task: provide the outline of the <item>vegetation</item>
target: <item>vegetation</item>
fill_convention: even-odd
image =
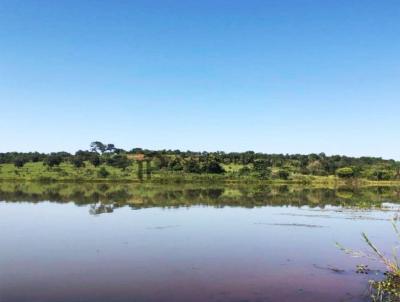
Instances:
[[[229,206],[237,206],[251,208],[261,206],[289,206],[298,207],[305,206],[322,208],[328,205],[346,208],[380,208],[385,206],[381,203],[389,201],[400,204],[400,187],[373,187],[351,188],[347,187],[335,188],[318,187],[298,185],[232,184],[228,185],[214,184],[162,184],[146,183],[142,184],[122,183],[93,183],[89,182],[77,183],[51,182],[47,183],[31,182],[16,182],[2,181],[0,185],[0,200],[7,202],[51,202],[62,203],[73,202],[78,205],[92,205],[100,210],[93,212],[100,214],[102,209],[107,207],[108,211],[126,206],[136,209],[151,207],[186,207],[196,205],[205,205],[218,207]]]
[[[372,255],[361,252],[348,249],[337,243],[338,247],[345,252],[356,257],[365,257],[377,260],[384,264],[386,270],[384,279],[379,281],[370,280],[371,288],[371,297],[374,302],[400,302],[400,264],[398,256],[398,247],[393,248],[393,252],[392,257],[386,256],[369,238],[366,233],[362,233],[363,238],[372,251]],[[393,229],[398,239],[400,240],[400,232],[394,220],[392,222]]]
[[[223,152],[198,152],[174,150],[163,150],[157,151],[135,148],[127,151],[116,147],[112,144],[107,144],[97,141],[90,144],[90,150],[80,150],[72,154],[65,152],[55,152],[48,154],[35,152],[23,153],[16,152],[0,153],[0,180],[74,180],[86,180],[90,181],[111,180],[134,181],[151,180],[156,181],[242,181],[247,182],[264,181],[306,183],[315,182],[331,182],[335,181],[352,182],[362,179],[375,182],[400,180],[400,162],[371,157],[363,157],[357,158],[337,155],[327,156],[323,153],[306,155],[296,154],[292,155],[256,153],[252,151],[227,153]]]

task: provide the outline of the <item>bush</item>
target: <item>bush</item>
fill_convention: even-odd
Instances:
[[[371,172],[368,178],[374,180],[390,180],[394,176],[390,171],[380,170],[376,170]]]
[[[96,154],[92,154],[92,155],[89,159],[90,163],[94,166],[96,167],[100,165],[101,163],[101,161],[99,155],[95,153]]]
[[[255,160],[253,164],[253,169],[256,175],[261,178],[265,179],[269,177],[271,174],[271,169],[269,168],[270,164],[268,161],[262,160]]]
[[[225,173],[225,171],[224,169],[217,161],[213,160],[208,162],[207,162],[203,164],[202,169],[203,172],[207,173],[216,174],[220,174]]]
[[[354,170],[350,167],[344,167],[336,170],[336,174],[341,178],[350,178],[354,176]]]
[[[278,177],[281,179],[286,180],[288,179],[290,174],[289,173],[288,171],[284,170],[282,170],[282,169],[278,171]]]
[[[133,163],[128,159],[126,155],[122,155],[118,154],[116,155],[111,157],[107,159],[107,164],[113,167],[119,168],[123,170],[124,170]]]
[[[110,175],[109,171],[104,167],[101,167],[99,171],[98,172],[98,176],[102,178],[105,178]]]
[[[46,159],[45,157],[44,164],[50,167],[59,166],[63,160],[63,157],[61,155],[57,154],[50,154]]]
[[[182,171],[184,168],[182,164],[179,159],[175,158],[175,159],[168,163],[168,170],[173,171]]]
[[[77,168],[85,167],[85,164],[83,158],[79,156],[75,156],[71,159],[71,163]]]
[[[238,172],[240,174],[238,175],[245,176],[249,175],[251,171],[249,167],[245,166],[245,167],[240,168]]]
[[[190,173],[201,173],[201,169],[199,163],[196,161],[192,159],[184,163],[184,171]]]
[[[15,167],[20,168],[24,166],[28,161],[24,158],[20,157],[17,157],[14,161],[14,163]]]

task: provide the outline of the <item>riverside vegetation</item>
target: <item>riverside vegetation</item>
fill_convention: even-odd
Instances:
[[[399,246],[395,246],[392,251],[392,256],[388,256],[377,247],[370,239],[367,234],[363,232],[362,237],[373,253],[369,254],[360,251],[356,251],[344,247],[339,243],[336,244],[342,251],[355,257],[363,257],[377,260],[385,266],[386,271],[382,280],[370,280],[371,288],[371,298],[373,302],[400,302],[400,264],[398,256],[398,250]],[[396,216],[391,223],[395,234],[398,240],[400,240],[400,232],[396,223],[398,218]],[[358,266],[364,269],[363,264]]]
[[[155,182],[199,181],[246,182],[269,182],[318,183],[355,182],[369,183],[378,182],[396,182],[400,180],[400,162],[373,157],[361,157],[357,158],[337,155],[328,156],[323,153],[306,155],[296,154],[272,154],[256,153],[252,151],[242,152],[198,152],[174,150],[164,150],[156,151],[137,148],[128,151],[116,147],[112,144],[104,144],[98,141],[90,144],[90,150],[80,150],[72,154],[65,152],[56,152],[48,154],[33,152],[26,153],[16,152],[0,153],[0,180],[66,181],[136,181],[151,180]]]

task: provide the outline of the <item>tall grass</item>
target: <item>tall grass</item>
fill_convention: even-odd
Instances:
[[[380,261],[385,266],[386,270],[384,279],[380,281],[370,280],[371,290],[371,299],[375,302],[400,302],[400,266],[398,254],[398,246],[393,247],[392,254],[391,256],[385,255],[369,238],[363,231],[362,236],[363,239],[372,251],[372,253],[365,253],[346,248],[340,244],[336,243],[337,247],[344,252],[353,256],[354,257],[365,257]],[[400,240],[400,233],[395,221],[394,219],[390,222],[398,239]]]

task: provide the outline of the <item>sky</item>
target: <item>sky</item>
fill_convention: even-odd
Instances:
[[[103,1],[77,0],[60,1],[0,0],[0,152],[15,151],[74,151],[88,148],[91,141],[98,140],[122,148],[175,149],[201,151],[242,151],[251,150],[268,153],[325,153],[400,159],[400,0],[344,0],[182,1]]]

